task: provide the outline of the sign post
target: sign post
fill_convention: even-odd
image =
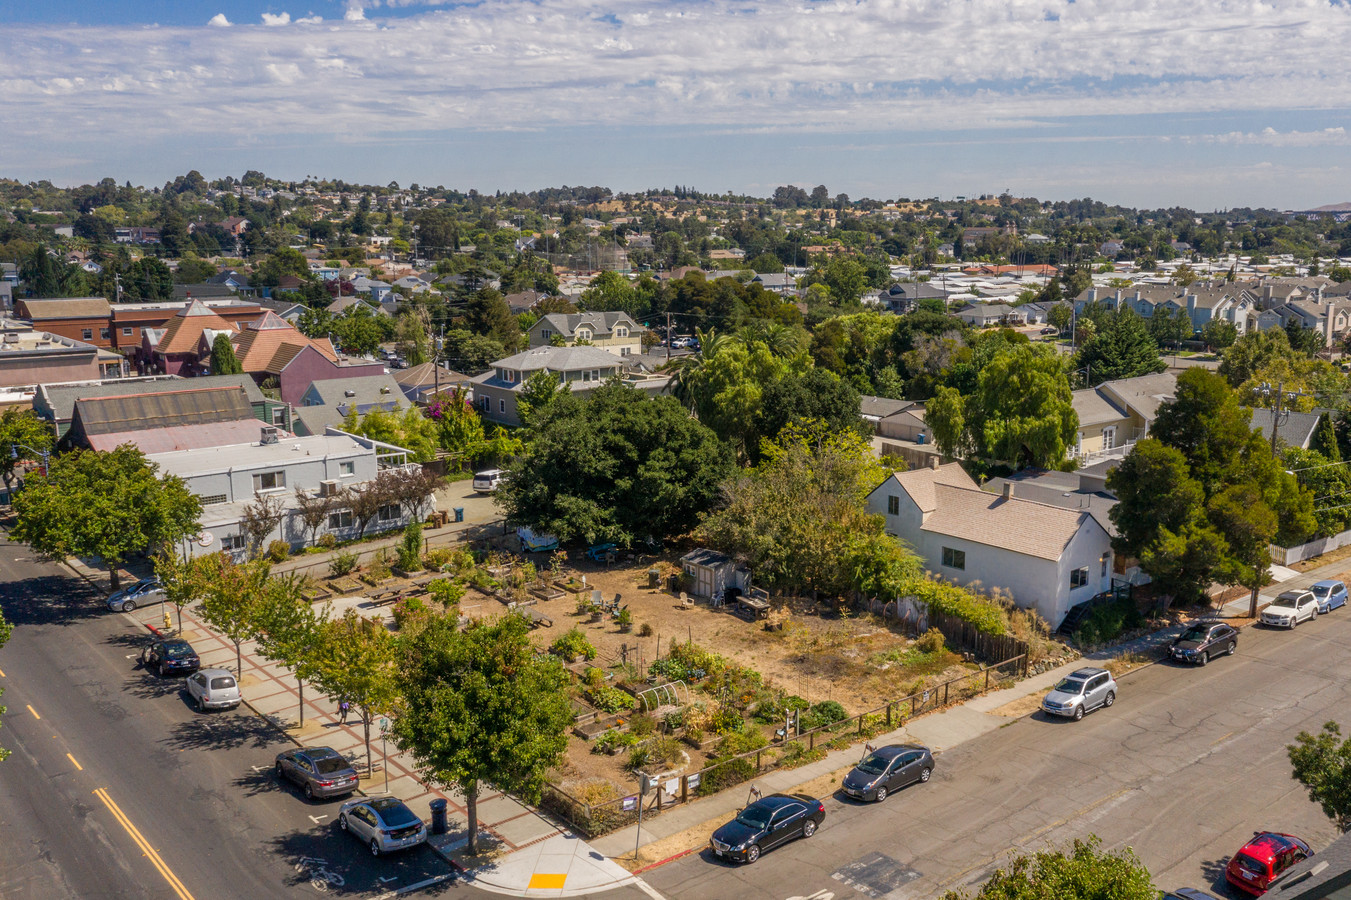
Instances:
[[[388,764],[386,738],[389,721],[387,718],[382,717],[380,721],[382,750],[382,767],[384,770],[384,780],[385,784],[384,791],[387,795],[389,791]]]
[[[641,828],[643,805],[646,794],[650,788],[651,780],[646,774],[639,772],[638,775],[639,783],[638,814],[637,827],[635,841],[635,863],[637,862],[641,837]]]

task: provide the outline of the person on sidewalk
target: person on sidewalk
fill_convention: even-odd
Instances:
[[[339,711],[340,715],[339,720],[339,724],[346,724],[349,711],[349,703],[346,698],[341,698],[339,704]]]

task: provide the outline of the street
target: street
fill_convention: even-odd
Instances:
[[[826,822],[815,836],[771,851],[755,865],[736,867],[717,862],[704,850],[643,874],[644,879],[666,897],[777,900],[794,897],[842,900],[859,897],[933,898],[952,888],[975,887],[1006,857],[1096,833],[1108,848],[1133,846],[1161,888],[1200,887],[1220,896],[1233,896],[1224,885],[1223,864],[1258,829],[1295,833],[1320,850],[1337,835],[1332,824],[1292,778],[1285,748],[1300,730],[1318,731],[1329,718],[1346,722],[1351,698],[1351,608],[1343,608],[1289,632],[1250,628],[1243,631],[1236,655],[1197,669],[1163,662],[1122,678],[1117,703],[1076,722],[1034,714],[940,755],[931,784],[906,788],[879,806],[828,797]]]
[[[85,583],[57,565],[33,559],[26,547],[0,539],[0,603],[15,632],[0,654],[5,706],[0,744],[14,752],[0,767],[0,824],[7,838],[0,846],[0,896],[10,900],[87,900],[94,897],[165,898],[293,897],[319,893],[356,897],[379,897],[453,871],[428,847],[377,859],[335,825],[339,800],[308,803],[293,788],[278,785],[270,771],[276,752],[290,745],[271,725],[246,709],[202,715],[189,708],[177,678],[162,680],[136,667],[136,656],[150,636],[129,617],[108,611]],[[467,894],[467,888],[444,882],[426,893]]]

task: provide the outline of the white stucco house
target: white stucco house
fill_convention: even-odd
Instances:
[[[1012,483],[1000,495],[983,491],[957,463],[938,465],[936,459],[931,467],[896,473],[869,494],[868,511],[884,516],[886,532],[911,545],[934,575],[961,585],[977,583],[983,590],[998,588],[1009,593],[1020,607],[1033,607],[1055,629],[1071,607],[1111,588],[1112,552],[1108,533],[1087,510],[1067,509],[1017,497]]]

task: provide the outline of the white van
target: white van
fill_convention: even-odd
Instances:
[[[501,482],[504,474],[501,469],[490,469],[475,473],[472,484],[474,491],[481,493],[490,493],[495,491]]]

